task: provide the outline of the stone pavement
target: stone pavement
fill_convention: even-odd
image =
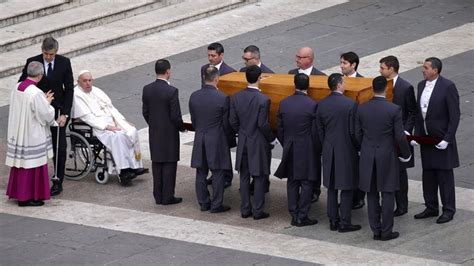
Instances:
[[[441,264],[456,263],[473,264],[474,182],[472,178],[474,159],[473,150],[472,90],[474,83],[473,59],[473,1],[386,1],[364,0],[360,1],[296,1],[284,6],[283,1],[263,1],[228,12],[72,59],[76,72],[85,67],[96,73],[95,85],[104,89],[122,113],[140,128],[143,145],[146,151],[147,131],[141,115],[141,87],[153,80],[153,67],[155,59],[166,56],[171,60],[173,73],[172,84],[180,89],[181,107],[186,118],[189,95],[199,87],[199,67],[206,62],[206,43],[219,40],[226,46],[225,61],[236,69],[242,66],[242,49],[250,43],[261,47],[263,62],[277,72],[285,72],[294,66],[294,54],[299,46],[308,45],[316,49],[316,67],[330,73],[337,64],[340,53],[350,50],[357,52],[361,58],[360,73],[369,76],[376,74],[380,57],[393,53],[401,59],[401,75],[415,85],[422,78],[418,63],[428,56],[438,56],[443,59],[443,75],[456,83],[460,94],[462,115],[457,137],[462,166],[455,170],[458,209],[454,221],[438,226],[433,219],[414,220],[413,215],[423,210],[421,188],[421,170],[418,151],[416,165],[410,172],[409,214],[395,219],[395,229],[401,232],[401,238],[387,242],[372,241],[365,208],[353,212],[354,223],[362,224],[363,230],[354,233],[342,234],[329,231],[326,213],[325,188],[320,201],[312,205],[311,216],[320,220],[316,226],[300,228],[290,226],[286,202],[285,182],[272,177],[271,191],[266,198],[266,206],[271,215],[269,219],[258,221],[239,218],[238,174],[234,174],[234,183],[225,193],[225,202],[233,208],[229,213],[213,214],[200,212],[195,198],[194,185],[194,170],[189,167],[192,133],[182,134],[182,151],[175,194],[184,198],[184,203],[172,206],[158,206],[153,203],[151,175],[139,176],[131,187],[120,187],[113,177],[105,187],[94,183],[93,174],[78,182],[65,182],[65,192],[41,208],[19,208],[5,197],[0,203],[0,264],[173,264],[241,265],[245,264],[292,265],[304,262],[327,264],[358,263],[389,264]],[[6,128],[9,106],[0,107],[0,151],[5,151]],[[9,170],[3,166],[0,170],[0,192],[4,194]],[[278,165],[281,148],[273,150],[272,169]],[[145,53],[128,55],[131,46]],[[246,17],[252,12],[257,14],[256,23]],[[4,152],[0,152],[0,161],[4,160]]]

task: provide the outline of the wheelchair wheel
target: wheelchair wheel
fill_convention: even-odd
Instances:
[[[88,141],[81,135],[75,132],[70,131],[66,136],[67,147],[66,158],[65,174],[65,178],[71,180],[79,180],[86,176],[90,172],[93,165],[94,161],[92,150],[90,145]]]
[[[107,170],[108,169],[102,168],[98,168],[95,173],[95,178],[97,183],[102,184],[106,184],[108,182],[109,178],[109,174]]]

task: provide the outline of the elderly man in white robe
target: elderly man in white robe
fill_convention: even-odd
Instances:
[[[137,130],[131,123],[127,122],[123,115],[113,106],[109,97],[99,88],[92,86],[93,77],[90,71],[86,70],[82,70],[79,74],[76,87],[74,89],[74,96],[72,117],[79,119],[92,127],[94,135],[111,151],[116,167],[116,169],[109,168],[109,173],[114,173],[114,169],[118,172],[123,185],[129,184],[131,180],[137,176],[148,172],[148,169],[144,168],[142,163],[139,139]]]

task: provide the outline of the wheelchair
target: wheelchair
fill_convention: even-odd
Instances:
[[[86,176],[91,172],[95,172],[95,179],[98,184],[106,184],[109,179],[109,174],[108,170],[111,165],[115,168],[116,166],[111,153],[106,146],[102,144],[98,138],[93,135],[93,128],[87,124],[77,119],[72,119],[68,126],[68,130],[66,134],[67,150],[66,155],[65,178],[71,180],[80,180]],[[117,173],[119,183],[122,183],[119,175]]]

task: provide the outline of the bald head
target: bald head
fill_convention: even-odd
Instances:
[[[88,93],[89,92],[92,90],[92,80],[93,80],[91,72],[87,71],[88,70],[84,70],[79,73],[78,80],[77,79],[78,84],[84,92]]]
[[[299,49],[296,55],[296,61],[297,67],[302,69],[306,69],[312,66],[313,65],[314,57],[314,53],[311,47],[303,47]]]

